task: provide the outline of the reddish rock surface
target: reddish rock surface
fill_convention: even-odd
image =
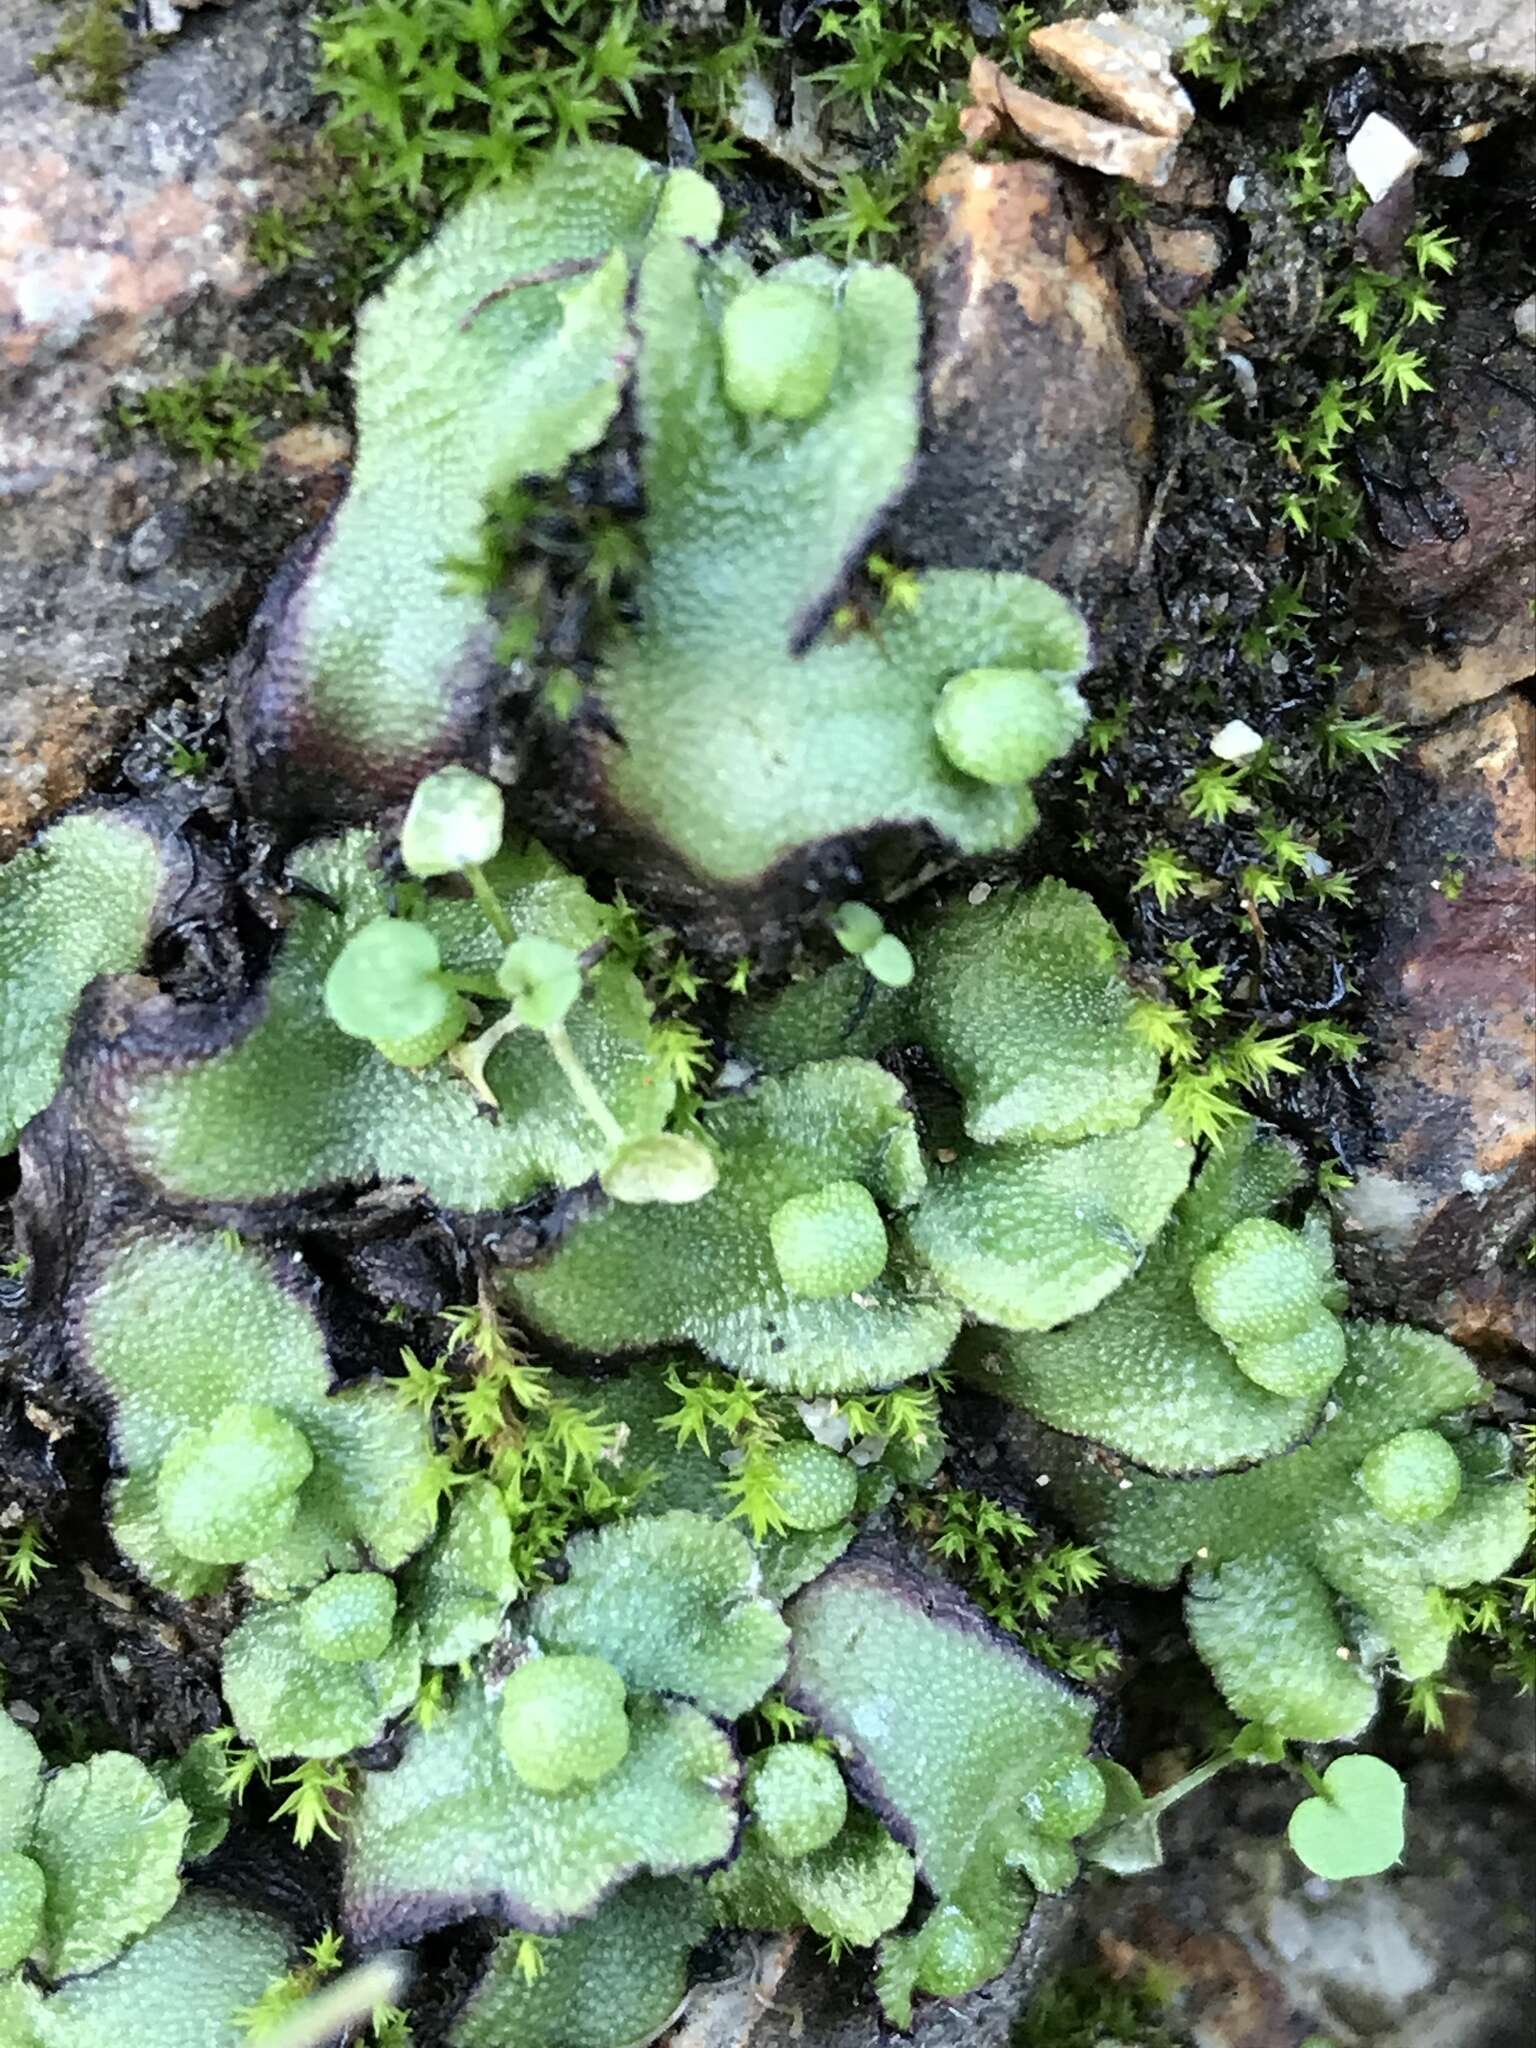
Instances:
[[[1366,673],[1355,700],[1424,732],[1406,759],[1424,780],[1397,804],[1394,895],[1366,985],[1375,1002],[1378,1060],[1368,1075],[1380,1146],[1340,1204],[1356,1277],[1385,1309],[1428,1321],[1481,1350],[1536,1349],[1536,1292],[1524,1254],[1536,1223],[1536,710],[1517,688],[1536,666],[1531,609],[1536,583],[1529,538],[1536,498],[1536,369],[1506,306],[1470,301],[1437,347],[1435,397],[1389,447],[1372,450],[1363,472],[1375,528],[1375,565],[1365,584]],[[1395,640],[1373,654],[1369,636],[1381,619]]]
[[[1536,507],[1536,367],[1531,350],[1518,339],[1509,308],[1474,302],[1458,313],[1433,343],[1433,400],[1405,418],[1390,443],[1363,451],[1361,473],[1376,538],[1375,562],[1366,597],[1389,613],[1440,619],[1464,607],[1470,621],[1498,600],[1484,591],[1510,564],[1527,562]]]
[[[1386,458],[1368,457],[1366,477],[1373,514],[1374,562],[1365,584],[1367,635],[1385,613],[1388,640],[1368,655],[1370,669],[1356,690],[1357,702],[1413,727],[1433,725],[1536,674],[1536,562],[1529,539],[1536,512],[1536,365],[1506,304],[1476,304],[1458,314],[1434,362],[1435,392]]]
[[[1116,243],[1116,266],[1127,309],[1151,317],[1169,328],[1181,328],[1188,309],[1208,292],[1227,254],[1227,237],[1205,219],[1195,216],[1186,222],[1138,221],[1121,230]]]
[[[1310,2031],[1306,2015],[1294,2005],[1283,1984],[1231,1933],[1187,1926],[1146,1903],[1129,1922],[1129,1937],[1107,1931],[1100,1935],[1099,1949],[1108,1975],[1133,1982],[1152,1972],[1176,1986],[1180,2019],[1197,2031],[1197,2039],[1224,2048],[1293,2048]]]
[[[1077,202],[1070,175],[1041,162],[983,164],[955,155],[942,165],[928,188],[921,267],[928,317],[929,410],[916,484],[896,517],[894,539],[932,566],[1024,570],[1072,592],[1091,615],[1126,581],[1137,559],[1153,453],[1154,417],[1141,367],[1128,342],[1103,236]]]
[[[1523,1252],[1536,1227],[1536,706],[1512,691],[1461,715],[1419,743],[1406,758],[1425,781],[1399,808],[1395,896],[1379,952],[1365,976],[1375,1003],[1377,1060],[1367,1076],[1380,1143],[1339,1206],[1356,1278],[1397,1315],[1433,1322],[1453,1336],[1482,1345],[1536,1347],[1536,1293]]]
[[[1511,561],[1442,621],[1433,646],[1377,664],[1357,694],[1361,704],[1414,728],[1430,725],[1536,675],[1536,561],[1528,557]]]
[[[129,73],[123,108],[113,113],[76,104],[31,64],[59,32],[59,10],[47,0],[13,0],[0,35],[0,641],[6,649],[5,687],[0,693],[0,858],[55,808],[79,795],[174,676],[224,646],[255,599],[280,547],[321,510],[307,469],[297,482],[279,454],[257,478],[210,477],[146,442],[113,445],[104,435],[114,390],[195,374],[228,350],[238,357],[267,353],[250,332],[272,280],[251,258],[250,225],[260,210],[296,196],[295,174],[280,160],[308,117],[313,50],[305,30],[306,0],[255,0],[191,17],[179,35]]]

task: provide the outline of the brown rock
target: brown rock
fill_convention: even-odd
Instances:
[[[352,436],[333,426],[306,421],[277,435],[265,446],[264,457],[290,476],[308,478],[317,476],[338,480],[350,458],[353,446]]]
[[[1029,38],[1032,51],[1050,68],[1083,88],[1117,119],[1147,133],[1177,139],[1185,133],[1194,120],[1194,106],[1172,72],[1169,47],[1157,37],[1115,14],[1102,14],[1092,19],[1059,21],[1036,29]]]
[[[1436,646],[1378,664],[1358,688],[1357,702],[1409,727],[1433,725],[1470,705],[1488,699],[1536,674],[1536,562],[1527,557],[1510,562],[1437,618]]]
[[[1172,224],[1144,220],[1121,233],[1116,243],[1116,260],[1121,286],[1129,305],[1171,326],[1180,326],[1187,309],[1205,295],[1225,259],[1226,244],[1215,228],[1202,223]]]
[[[1469,294],[1427,346],[1435,390],[1416,406],[1390,415],[1391,431],[1360,448],[1360,474],[1371,513],[1372,559],[1359,593],[1364,634],[1388,644],[1370,663],[1358,697],[1408,725],[1428,725],[1528,678],[1536,667],[1536,631],[1532,618],[1536,571],[1529,538],[1536,511],[1536,361],[1513,333],[1506,306]]]
[[[1039,161],[981,164],[957,154],[941,166],[927,190],[920,269],[928,310],[927,423],[915,486],[897,514],[893,539],[932,566],[1024,570],[1072,592],[1093,617],[1126,580],[1137,558],[1153,451],[1154,417],[1141,369],[1127,342],[1118,295],[1090,227],[1076,223],[1065,175]]]
[[[293,481],[278,464],[250,479],[209,478],[148,442],[110,448],[103,433],[115,388],[186,376],[223,353],[261,354],[244,339],[272,281],[250,258],[249,227],[256,212],[296,194],[295,173],[277,162],[311,103],[307,0],[249,0],[147,58],[129,74],[120,112],[80,107],[32,70],[31,57],[58,34],[57,9],[47,0],[12,0],[0,49],[0,640],[6,659],[0,698],[0,857],[98,774],[149,705],[175,684],[170,665],[201,660],[231,640],[280,549],[320,509],[314,477]]]
[[[970,104],[960,109],[958,124],[965,141],[973,147],[981,147],[992,143],[1003,133],[1004,123],[1000,113],[995,107]]]
[[[1109,1975],[1134,1981],[1150,1973],[1178,1987],[1179,2014],[1198,2030],[1196,2038],[1214,2048],[1293,2048],[1306,2022],[1283,1986],[1233,1934],[1186,1927],[1151,1905],[1136,1914],[1129,1939],[1107,1931],[1099,1936],[1099,1947]]]
[[[1432,345],[1436,388],[1432,402],[1405,415],[1394,440],[1362,451],[1362,476],[1377,538],[1367,600],[1383,610],[1428,616],[1465,597],[1506,562],[1528,557],[1530,527],[1536,511],[1536,363],[1514,335],[1504,311],[1473,303],[1458,313]]]
[[[1443,1303],[1443,1334],[1476,1353],[1499,1356],[1515,1350],[1536,1355],[1536,1289],[1532,1283],[1530,1264],[1517,1245],[1513,1255],[1497,1266],[1470,1275],[1450,1292]]]
[[[1186,141],[1159,196],[1161,202],[1181,207],[1198,208],[1226,213],[1225,196],[1230,184],[1230,172],[1218,158],[1201,150],[1198,137]]]
[[[1083,167],[1152,187],[1161,186],[1170,174],[1178,147],[1177,138],[1151,134],[1042,97],[1013,83],[991,59],[979,55],[973,60],[968,84],[975,103],[998,111],[1025,139],[1046,152]]]
[[[1367,1077],[1379,1143],[1338,1204],[1352,1276],[1385,1308],[1489,1344],[1531,1344],[1531,1289],[1517,1278],[1519,1261],[1536,1221],[1536,719],[1532,704],[1511,692],[1477,708],[1420,742],[1408,759],[1426,780],[1423,796],[1402,805],[1395,852],[1396,888],[1381,947],[1365,978],[1376,1005],[1371,1034],[1378,1056]]]

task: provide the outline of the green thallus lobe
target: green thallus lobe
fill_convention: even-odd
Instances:
[[[981,1628],[964,1597],[841,1549],[896,1465],[868,1470],[799,1435],[791,1391],[827,1400],[945,1365],[965,1315],[997,1333],[983,1372],[1064,1434],[1059,1488],[1123,1575],[1159,1585],[1190,1575],[1190,1628],[1232,1703],[1298,1735],[1349,1733],[1375,1704],[1353,1616],[1416,1670],[1443,1657],[1442,1587],[1502,1569],[1519,1516],[1494,1443],[1455,1420],[1477,1391],[1449,1348],[1401,1330],[1347,1332],[1322,1233],[1265,1215],[1294,1189],[1294,1161],[1244,1136],[1189,1191],[1109,926],[1059,883],[919,916],[899,939],[870,904],[844,903],[830,925],[848,960],[741,1023],[767,1078],[698,1112],[709,1143],[649,1124],[586,1036],[614,968],[604,910],[543,856],[504,855],[502,790],[457,764],[419,782],[400,833],[409,914],[350,882],[364,921],[326,973],[324,1002],[339,1030],[402,1066],[426,1065],[463,1038],[476,1002],[509,1008],[455,1063],[483,1084],[497,1036],[533,1043],[541,1093],[574,1100],[608,1147],[601,1184],[640,1217],[591,1205],[541,1266],[507,1280],[532,1320],[597,1355],[689,1342],[720,1359],[726,1459],[647,1409],[638,1373],[601,1383],[636,1418],[613,1430],[539,1369],[450,1386],[447,1438],[384,1381],[333,1383],[316,1320],[259,1256],[190,1232],[134,1246],[88,1304],[92,1360],[117,1397],[119,1539],[147,1575],[190,1596],[219,1589],[236,1565],[257,1599],[224,1648],[230,1713],[262,1754],[316,1758],[358,1809],[347,1850],[351,1903],[405,1938],[464,1912],[463,1844],[503,1925],[570,1927],[571,1953],[634,1980],[626,1952],[666,1957],[624,2039],[673,2006],[702,1911],[696,1875],[742,1853],[712,1894],[739,1925],[808,1924],[832,1940],[881,1941],[881,1999],[901,2019],[916,1989],[957,1996],[1007,1964],[1034,1890],[1063,1889],[1104,1828],[1112,1768],[1090,1759],[1093,1701]],[[1082,633],[1067,607],[1019,579],[920,578],[873,632],[791,644],[850,537],[868,529],[915,434],[915,302],[895,275],[799,264],[765,281],[702,254],[713,206],[616,155],[589,160],[572,183],[590,204],[545,278],[539,212],[520,201],[510,290],[495,199],[454,245],[479,282],[467,317],[458,278],[418,263],[372,330],[397,401],[420,399],[407,348],[411,292],[437,310],[436,342],[478,382],[456,453],[467,519],[484,500],[477,447],[522,390],[520,473],[553,474],[602,435],[630,370],[648,469],[644,620],[595,687],[625,743],[606,768],[629,809],[706,881],[749,882],[787,852],[909,812],[966,852],[1012,848],[1030,824],[1027,784],[1081,729]],[[1327,1876],[1360,1859],[1338,1823],[1390,1851],[1401,1807],[1372,1759],[1340,1759],[1292,1821],[1295,1848]],[[58,1910],[23,1788],[23,1825],[0,1837],[0,1968],[33,1952]],[[758,633],[771,732],[671,726],[678,705],[732,677],[716,627]],[[953,1086],[966,1135],[941,1151],[873,1053],[918,1044]],[[317,607],[331,696],[366,722],[335,558]],[[794,765],[799,742],[837,759],[821,722],[835,702],[866,778],[854,802]],[[778,1712],[809,1737],[757,1755],[740,1785],[721,1722]],[[163,1847],[125,1940],[168,1912],[185,1819],[162,1803]],[[146,910],[137,892],[123,932],[67,963],[69,987],[139,960]],[[418,1697],[422,1659],[437,1666],[393,1772],[330,1763],[368,1745]],[[331,1049],[413,1102],[458,1076],[393,1075],[317,1016],[314,974],[304,996]],[[524,1597],[522,1662],[487,1656],[527,1578],[564,1543],[564,1578]],[[721,1470],[772,1498],[754,1546],[724,1515]],[[649,1426],[665,1504],[626,1491],[625,1441]],[[728,735],[710,766],[763,804],[700,805],[695,750]],[[411,626],[433,613],[451,651],[476,620],[418,582]],[[55,1005],[17,1110],[31,1114],[69,1020]],[[745,771],[770,751],[812,796],[801,814]],[[514,1959],[479,2035],[520,2027]],[[612,999],[645,1045],[651,1007],[635,978]],[[689,611],[701,589],[752,589],[737,616]],[[105,1819],[149,1811],[133,1761]],[[1105,1485],[1082,1440],[1121,1452],[1132,1477]],[[529,2048],[568,2047],[564,2011],[540,2013]],[[764,558],[761,578],[736,577],[735,525]],[[916,1867],[935,1903],[904,1935]],[[548,1503],[548,1543],[526,1545],[531,1501]],[[563,1454],[587,1473],[585,1492],[552,1480]],[[892,1807],[890,1834],[848,1791]],[[100,1971],[111,1949],[58,1965]],[[546,379],[571,383],[545,418]]]
[[[371,1043],[395,1065],[424,1066],[460,1043],[471,1017],[464,995],[507,999],[509,1018],[487,1035],[493,1044],[514,1024],[541,1033],[568,1086],[613,1153],[602,1181],[615,1200],[683,1202],[696,1199],[713,1185],[714,1161],[707,1148],[685,1135],[660,1133],[630,1142],[577,1053],[564,1021],[582,993],[582,959],[572,948],[537,934],[518,936],[484,868],[501,849],[504,825],[503,792],[489,779],[461,766],[448,766],[423,779],[412,796],[401,831],[401,854],[408,871],[424,880],[460,874],[505,950],[493,977],[445,968],[436,938],[423,925],[394,916],[374,919],[350,937],[326,975],[325,1007],[340,1030]],[[474,1067],[483,1076],[484,1054]]]

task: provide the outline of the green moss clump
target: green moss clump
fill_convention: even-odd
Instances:
[[[1462,1467],[1450,1442],[1431,1429],[1406,1430],[1372,1449],[1360,1468],[1360,1482],[1375,1508],[1393,1522],[1409,1524],[1433,1520],[1451,1511],[1462,1487]]]
[[[378,1178],[419,1183],[452,1210],[473,1211],[515,1206],[543,1183],[577,1186],[607,1163],[612,1142],[573,1094],[547,1040],[531,1029],[499,1034],[480,1048],[480,1089],[440,1061],[410,1072],[398,1060],[422,1048],[388,1033],[420,1021],[415,1004],[424,997],[428,1020],[457,1015],[432,962],[497,988],[493,975],[507,948],[473,902],[445,894],[429,897],[414,922],[392,918],[375,834],[357,832],[308,845],[292,859],[292,872],[307,888],[263,987],[233,1014],[223,1010],[209,1036],[194,1028],[182,1057],[168,1061],[155,1029],[122,1034],[112,1072],[100,1074],[96,1110],[118,1153],[148,1182],[182,1204],[282,1204],[328,1188]],[[609,1109],[633,1139],[661,1131],[677,1097],[653,1045],[650,1003],[614,941],[621,920],[535,844],[499,853],[487,872],[504,918],[523,935],[563,947],[565,958],[594,947],[600,955],[568,1027],[571,1044]],[[400,990],[381,990],[370,959],[350,953],[360,940],[371,950],[381,929],[397,956],[402,931],[419,969],[403,991],[409,1007],[397,1012]],[[344,1017],[363,1035],[344,1034],[326,1000],[340,960],[360,970],[346,979]]]
[[[393,1636],[397,1602],[394,1584],[389,1577],[377,1572],[352,1572],[336,1574],[308,1593],[300,1612],[306,1645],[318,1655],[334,1662],[349,1663],[383,1657]]]
[[[1345,1354],[1343,1329],[1328,1307],[1332,1269],[1321,1264],[1304,1238],[1269,1219],[1255,1217],[1240,1222],[1194,1266],[1191,1277],[1192,1294],[1201,1317],[1227,1344],[1240,1371],[1257,1385],[1282,1397],[1311,1396],[1326,1390],[1342,1370]]]
[[[0,1977],[18,1967],[38,1945],[42,1929],[47,1883],[43,1872],[34,1859],[16,1850],[0,1851]]]
[[[941,692],[934,716],[936,734],[947,757],[964,773],[998,786],[1033,779],[1054,759],[1069,748],[1081,732],[1085,714],[1079,697],[1028,669],[978,668],[952,678]]]
[[[782,1521],[792,1530],[816,1533],[834,1529],[855,1513],[858,1491],[857,1471],[848,1461],[827,1448],[814,1443],[795,1441],[776,1445],[765,1454],[765,1469]]]
[[[25,1124],[49,1103],[59,1085],[67,1042],[80,996],[97,975],[134,971],[148,944],[158,899],[166,881],[166,853],[145,821],[126,810],[84,812],[62,821],[0,870],[0,1157],[13,1149]]]
[[[808,1295],[786,1284],[775,1259],[772,1224],[787,1203],[851,1182],[895,1210],[912,1205],[924,1181],[914,1126],[896,1080],[867,1061],[833,1060],[805,1066],[746,1095],[709,1106],[700,1119],[720,1158],[719,1186],[688,1207],[616,1207],[573,1228],[544,1264],[507,1275],[520,1316],[567,1344],[602,1355],[691,1341],[711,1357],[762,1385],[810,1394],[847,1392],[912,1377],[942,1362],[958,1329],[959,1309],[913,1286],[910,1263],[894,1257],[868,1288],[846,1293],[838,1266],[836,1291]],[[858,1270],[864,1270],[875,1239],[862,1209]],[[819,1258],[812,1283],[830,1283]]]
[[[57,78],[67,96],[87,106],[110,111],[122,106],[128,78],[143,53],[125,24],[118,0],[84,0],[69,8],[53,45],[32,57],[33,69],[41,76]]]
[[[125,1553],[152,1581],[188,1598],[220,1589],[239,1565],[246,1583],[263,1599],[284,1598],[317,1584],[333,1569],[396,1568],[425,1543],[436,1517],[425,1483],[432,1462],[427,1428],[376,1379],[335,1387],[318,1319],[307,1304],[285,1289],[270,1261],[242,1244],[188,1231],[147,1231],[108,1248],[83,1307],[82,1360],[107,1397],[119,1474],[108,1494],[113,1534]]]
[[[260,362],[241,363],[226,353],[208,371],[117,398],[115,420],[126,432],[151,436],[171,453],[208,465],[226,464],[237,470],[254,470],[262,459],[263,428],[300,416],[305,408],[302,386],[285,363],[276,357]]]

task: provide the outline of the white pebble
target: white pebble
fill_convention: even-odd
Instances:
[[[850,1426],[834,1400],[824,1398],[815,1401],[799,1400],[795,1404],[803,1424],[814,1441],[833,1452],[842,1452],[852,1439]]]
[[[1231,721],[1212,737],[1209,743],[1210,752],[1223,761],[1235,761],[1249,758],[1260,750],[1264,743],[1262,736],[1245,721],[1239,719]]]
[[[1226,348],[1223,357],[1224,365],[1232,375],[1245,400],[1251,403],[1256,401],[1258,396],[1258,376],[1251,359],[1240,351]]]
[[[1381,115],[1373,112],[1368,116],[1347,146],[1345,154],[1349,167],[1372,201],[1379,201],[1410,171],[1423,160],[1421,150],[1401,129]]]

